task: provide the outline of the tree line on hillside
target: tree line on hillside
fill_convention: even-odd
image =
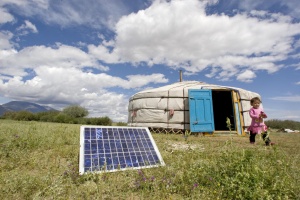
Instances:
[[[33,121],[50,122],[65,123],[76,124],[99,125],[105,125],[110,126],[112,125],[112,121],[109,117],[105,116],[106,117],[101,117],[87,118],[88,113],[87,109],[77,105],[72,105],[65,108],[61,111],[52,111],[33,113],[25,110],[21,111],[9,111],[4,113],[0,118],[3,119],[8,119],[22,121]],[[273,129],[277,129],[288,128],[294,130],[300,130],[300,122],[289,120],[279,120],[276,119],[272,120],[268,120],[264,123],[269,127]],[[128,124],[120,122],[115,125],[120,126],[125,126]]]
[[[300,130],[300,122],[291,120],[285,120],[271,119],[273,120],[269,120],[265,121],[265,124],[269,127],[273,129],[285,129]]]
[[[61,111],[52,111],[33,113],[25,110],[21,111],[11,111],[5,112],[1,118],[4,119],[8,119],[22,121],[31,121],[52,122],[63,123],[78,124],[99,125],[112,125],[112,120],[108,117],[107,116],[103,117],[99,117],[89,118],[85,117],[89,114],[87,110],[87,109],[77,105],[72,105],[65,108]]]

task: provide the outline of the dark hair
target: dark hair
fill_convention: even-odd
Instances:
[[[255,102],[253,101],[257,101],[256,100],[260,102],[261,104],[262,102],[259,97],[255,97],[250,100],[251,105]]]

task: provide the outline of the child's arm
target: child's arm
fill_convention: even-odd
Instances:
[[[260,117],[263,118],[267,118],[267,115],[262,111],[261,110]]]

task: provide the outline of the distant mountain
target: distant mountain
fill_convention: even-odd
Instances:
[[[5,104],[1,105],[0,106],[0,115],[3,115],[5,112],[10,111],[18,111],[25,110],[34,113],[40,112],[44,112],[52,110],[56,110],[48,106],[43,106],[33,103],[21,101],[12,101]]]
[[[0,116],[6,112],[9,111],[9,110],[0,105]]]

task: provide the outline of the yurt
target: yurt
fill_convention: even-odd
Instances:
[[[214,134],[226,134],[233,133],[239,135],[245,135],[247,127],[251,124],[251,119],[248,112],[251,106],[250,99],[254,97],[261,97],[257,93],[234,87],[215,85],[197,81],[183,81],[157,88],[143,91],[136,93],[130,98],[128,108],[128,126],[149,127],[152,131],[180,132],[188,130],[193,133]],[[230,121],[230,129],[228,125],[228,118]]]

